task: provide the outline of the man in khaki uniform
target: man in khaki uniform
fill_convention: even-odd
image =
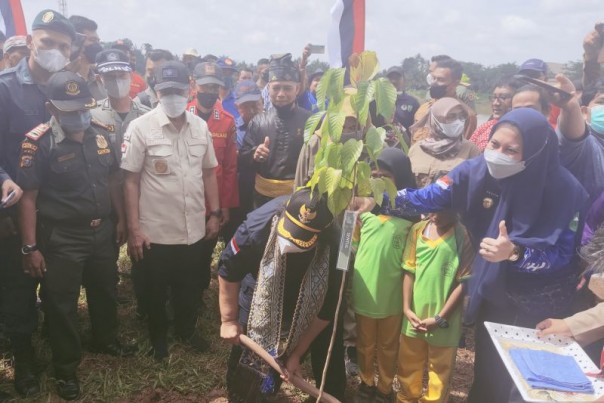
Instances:
[[[200,118],[186,111],[189,87],[189,72],[185,65],[172,60],[160,66],[156,72],[156,89],[159,99],[159,106],[130,124],[122,145],[122,167],[125,176],[124,181],[128,228],[128,248],[130,256],[139,263],[144,274],[145,293],[148,298],[149,330],[154,358],[160,360],[168,356],[167,337],[167,321],[164,307],[168,287],[170,287],[175,313],[174,324],[176,336],[199,351],[207,350],[208,345],[195,331],[195,325],[198,301],[198,288],[192,279],[201,265],[202,238],[210,239],[218,235],[220,212],[217,181],[214,169],[217,165],[211,135],[205,122]],[[210,209],[209,219],[206,223],[206,202]]]

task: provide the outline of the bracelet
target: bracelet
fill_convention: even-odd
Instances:
[[[434,318],[438,327],[444,329],[449,327],[449,324],[447,320],[443,318],[438,315],[435,315]]]

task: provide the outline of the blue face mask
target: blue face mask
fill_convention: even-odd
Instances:
[[[604,135],[604,105],[598,105],[591,108],[591,116],[590,125],[592,129],[600,135]]]
[[[89,110],[84,111],[72,112],[64,113],[60,114],[58,119],[61,127],[66,133],[76,133],[87,130],[90,126],[91,122],[91,114]]]

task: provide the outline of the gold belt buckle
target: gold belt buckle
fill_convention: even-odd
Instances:
[[[90,223],[90,227],[93,228],[95,228],[101,225],[102,219],[93,219]]]

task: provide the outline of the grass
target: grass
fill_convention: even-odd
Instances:
[[[197,327],[212,344],[211,351],[203,354],[196,353],[187,347],[174,342],[170,347],[170,359],[163,363],[157,363],[145,354],[149,347],[145,323],[136,319],[134,298],[129,274],[130,263],[123,250],[118,263],[121,278],[117,293],[127,301],[118,307],[121,340],[125,342],[138,342],[140,347],[138,355],[128,358],[119,358],[85,352],[78,373],[83,393],[81,402],[226,402],[225,375],[229,346],[219,339],[220,316],[218,310],[217,280],[214,275],[210,288],[204,296],[205,309],[201,312]],[[49,346],[38,333],[35,337],[35,347],[41,360],[47,366],[41,377],[42,392],[36,399],[15,399],[16,402],[60,402],[60,398],[56,395],[50,362],[51,356]],[[458,353],[457,373],[453,381],[451,396],[452,403],[464,401],[471,378],[473,355],[471,350],[460,349]],[[0,377],[0,389],[16,396],[12,383],[13,374],[10,355],[5,341],[1,344]],[[86,307],[85,295],[83,292],[79,304],[79,319],[83,343],[87,343],[90,337],[90,324]],[[286,384],[274,401],[293,402],[305,402],[308,397]],[[347,394],[352,402],[358,380],[351,379]],[[307,362],[305,374],[311,374]]]

